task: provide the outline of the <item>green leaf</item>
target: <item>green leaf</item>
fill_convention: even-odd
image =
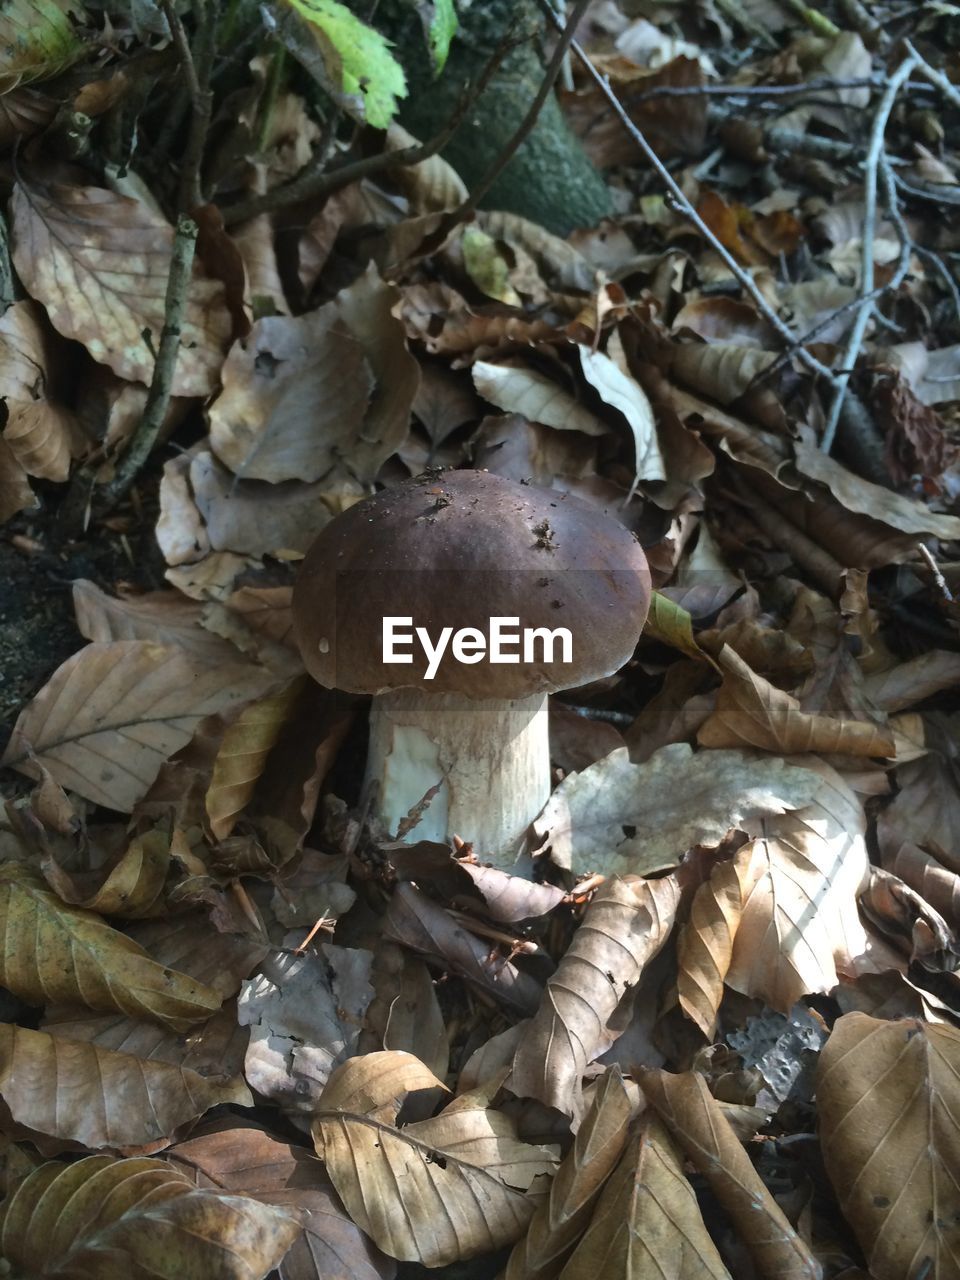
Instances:
[[[20,85],[54,76],[82,56],[85,46],[78,34],[78,27],[87,20],[81,5],[70,0],[7,0],[0,8],[0,93],[6,93]]]
[[[428,47],[435,72],[439,75],[446,63],[453,37],[458,28],[458,20],[454,0],[428,0],[419,6],[420,15],[424,25]]]
[[[644,635],[667,644],[693,658],[710,660],[708,655],[700,648],[694,637],[691,614],[659,592],[653,591],[651,598],[649,612],[644,628]]]
[[[280,6],[305,18],[315,42],[313,50],[306,48],[290,24],[281,22],[277,32],[291,53],[315,75],[338,104],[356,119],[379,129],[387,129],[397,111],[397,100],[407,93],[404,71],[390,50],[390,42],[381,34],[360,20],[344,5],[335,0],[280,0]]]

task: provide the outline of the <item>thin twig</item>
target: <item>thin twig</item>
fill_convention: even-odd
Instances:
[[[191,219],[182,215],[178,222],[174,238],[166,290],[164,321],[152,377],[143,413],[115,475],[104,494],[106,504],[113,506],[128,490],[151,452],[166,414],[171,395],[184,318],[199,226]]]
[[[550,9],[551,15],[561,34],[548,63],[536,94],[524,118],[508,142],[462,204],[443,219],[443,230],[447,232],[470,217],[533,129],[548,96],[552,92],[564,59],[571,47],[576,30],[591,0],[576,0],[564,26],[555,11]]]
[[[932,67],[917,51],[908,39],[905,44],[908,57],[912,57],[921,75],[940,90],[955,107],[960,107],[960,91],[948,78],[944,73]]]
[[[184,76],[192,108],[190,125],[181,173],[179,207],[182,213],[194,209],[204,202],[201,181],[203,157],[212,111],[212,94],[209,87],[209,78],[212,61],[215,12],[208,0],[202,0],[196,7],[199,19],[196,34],[196,58],[191,48],[184,27],[172,0],[159,0],[179,57],[181,70]]]
[[[594,66],[576,40],[571,40],[570,47],[601,91],[623,126],[636,142],[671,194],[675,205],[691,222],[719,256],[737,281],[753,300],[758,310],[779,335],[792,347],[796,346],[796,335],[769,304],[750,274],[744,270],[726,247],[706,224],[640,129],[633,122],[607,80]],[[796,354],[809,369],[833,385],[834,373],[805,348],[796,347]],[[545,0],[537,0],[552,19],[552,12]]]
[[[925,544],[920,543],[918,548],[921,555],[926,561],[933,575],[935,584],[945,603],[954,604],[955,598],[948,585],[933,554]]]
[[[860,293],[862,302],[850,330],[842,359],[834,377],[834,393],[820,446],[823,452],[829,453],[832,448],[847,386],[857,360],[874,307],[872,296],[874,285],[874,241],[878,178],[883,152],[886,126],[899,90],[917,63],[916,55],[907,55],[891,76],[878,105],[873,121],[865,164],[864,193],[864,215],[862,228]]]

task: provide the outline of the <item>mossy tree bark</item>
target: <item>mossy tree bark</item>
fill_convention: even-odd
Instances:
[[[402,103],[400,122],[422,140],[437,134],[451,114],[466,85],[475,82],[509,31],[518,43],[507,52],[496,73],[443,153],[469,187],[479,181],[502,153],[525,116],[544,76],[542,41],[546,25],[534,0],[458,0],[460,27],[442,75],[436,77],[428,59],[420,19],[408,4],[395,0],[379,9],[375,22],[397,43],[397,52],[407,72],[410,96]],[[592,225],[611,210],[608,188],[565,123],[555,96],[550,93],[535,126],[481,202],[481,207],[517,213],[564,236],[576,227]]]

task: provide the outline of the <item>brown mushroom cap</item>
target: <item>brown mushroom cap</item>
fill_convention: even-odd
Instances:
[[[573,687],[613,673],[630,658],[646,617],[650,598],[650,576],[643,550],[628,530],[593,506],[563,493],[520,484],[482,471],[454,471],[418,477],[363,500],[332,521],[317,537],[302,565],[293,596],[294,631],[308,672],[322,685],[360,694],[410,687],[477,698],[517,698]],[[493,664],[488,657],[471,665],[454,661],[449,648],[433,680],[424,680],[427,663],[419,642],[406,649],[415,658],[412,665],[383,664],[383,617],[410,617],[436,641],[442,628],[474,627],[487,635],[491,616],[519,617],[519,628],[567,628],[572,634],[572,662]]]

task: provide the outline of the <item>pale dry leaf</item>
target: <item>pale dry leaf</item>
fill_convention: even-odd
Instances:
[[[196,564],[166,570],[165,576],[177,589],[190,598],[199,601],[225,601],[233,592],[237,578],[247,569],[260,567],[255,560],[228,552],[212,552]]]
[[[591,436],[610,434],[611,428],[558,383],[535,368],[476,361],[472,370],[475,387],[484,398],[505,412],[519,414],[535,422],[560,430],[579,431]]]
[[[470,1105],[469,1099],[460,1099],[438,1117],[397,1128],[393,1125],[403,1096],[411,1088],[436,1088],[440,1082],[408,1054],[381,1053],[347,1061],[329,1079],[312,1126],[330,1176],[351,1217],[387,1255],[436,1267],[491,1251],[517,1240],[536,1206],[522,1191],[540,1174],[554,1171],[556,1160],[550,1152],[518,1141],[514,1126],[506,1115]]]
[[[648,1102],[657,1112],[686,1156],[708,1181],[715,1196],[733,1222],[747,1246],[759,1274],[783,1280],[821,1280],[823,1270],[810,1249],[789,1222],[770,1190],[766,1187],[715,1099],[710,1094],[704,1077],[692,1071],[678,1076],[658,1069],[642,1070],[639,1083]]]
[[[185,1172],[199,1187],[212,1187],[224,1194],[253,1196],[260,1202],[279,1207],[297,1216],[301,1223],[301,1233],[279,1265],[280,1280],[391,1280],[396,1272],[396,1262],[385,1257],[350,1220],[314,1151],[282,1141],[250,1122],[239,1122],[232,1116],[205,1127],[203,1131],[165,1152],[165,1159]]]
[[[15,185],[12,206],[12,257],[19,275],[30,295],[44,306],[56,331],[84,344],[94,359],[111,367],[120,377],[149,384],[164,323],[166,290],[173,242],[173,229],[145,203],[100,188],[19,182]],[[215,389],[231,327],[221,282],[204,278],[196,264],[189,290],[172,390],[178,396],[206,396]]]
[[[838,983],[838,971],[850,970],[854,960],[867,951],[867,937],[857,911],[857,898],[870,871],[864,835],[866,822],[862,804],[844,778],[825,763],[811,758],[810,767],[822,781],[813,803],[794,812],[766,818],[755,851],[763,869],[745,898],[725,981],[736,990],[761,999],[785,1013],[806,993],[829,991]]]
[[[598,1084],[577,1133],[574,1145],[564,1158],[551,1185],[548,1201],[539,1206],[523,1239],[513,1248],[504,1275],[504,1280],[551,1280],[589,1221],[596,1201],[623,1151],[635,1105],[618,1069],[608,1069]]]
[[[111,928],[96,914],[65,904],[23,865],[11,861],[0,868],[0,928],[5,942],[0,981],[10,990],[32,1004],[63,1002],[79,1003],[93,1010],[114,1011],[150,1019],[182,1031],[220,1009],[221,997],[209,987],[151,958],[133,939]]]
[[[42,309],[30,298],[9,305],[0,318],[0,393],[7,402],[31,402],[45,398],[47,392],[51,358],[48,330],[45,326]]]
[[[33,1277],[96,1276],[98,1280],[182,1280],[186,1258],[197,1275],[217,1276],[219,1280],[264,1280],[300,1233],[295,1217],[248,1197],[196,1189],[188,1177],[165,1161],[142,1158],[122,1159],[93,1155],[72,1164],[46,1163],[23,1181],[0,1209],[0,1251],[4,1258]]]
[[[312,1112],[334,1067],[353,1052],[373,990],[369,983],[372,952],[325,943],[315,950],[301,954],[277,952],[265,961],[259,974],[244,984],[238,1003],[238,1022],[250,1028],[250,1041],[246,1057],[245,1076],[257,1092],[290,1110]]]
[[[193,496],[190,480],[191,459],[189,454],[180,454],[165,464],[159,490],[160,511],[155,528],[157,542],[168,565],[180,565],[204,560],[211,551],[209,537]]]
[[[1,762],[36,778],[35,757],[45,765],[61,785],[99,804],[127,812],[144,796],[164,761],[187,742],[203,717],[235,708],[265,692],[275,678],[264,669],[240,663],[209,667],[180,650],[139,640],[89,644],[65,662],[19,717]]]
[[[410,202],[411,211],[416,214],[456,209],[467,197],[467,188],[453,167],[439,155],[434,155],[414,165],[398,165],[388,170],[393,181]],[[390,153],[418,145],[418,140],[394,120],[386,132],[386,150]]]
[[[948,737],[943,747],[934,740],[926,754],[897,768],[898,793],[880,813],[877,820],[877,837],[883,859],[894,856],[905,842],[932,851],[950,870],[960,873],[960,850],[957,846],[957,832],[960,828],[960,758]]]
[[[696,1194],[683,1172],[683,1161],[664,1124],[650,1115],[623,1155],[603,1191],[588,1228],[570,1260],[560,1274],[560,1280],[595,1280],[599,1274],[608,1280],[644,1280],[655,1275],[666,1280],[731,1280],[700,1215]]]
[[[698,1026],[709,1041],[714,1037],[718,1012],[723,996],[725,978],[730,965],[744,904],[763,869],[755,841],[739,849],[732,859],[717,864],[712,868],[709,879],[698,887],[690,907],[690,916],[681,933],[677,947],[678,997],[681,1008]]]
[[[960,1270],[960,1189],[957,1170],[960,1166],[960,1034],[954,1026],[934,1026],[915,1019],[884,1021],[852,1012],[838,1019],[818,1061],[817,1097],[824,1162],[844,1214],[862,1247],[870,1272],[878,1280],[896,1280],[922,1274],[945,1280]]]
[[[253,1098],[243,1079],[208,1078],[169,1063],[144,1060],[126,1053],[8,1024],[0,1024],[0,1093],[14,1120],[38,1132],[66,1141],[77,1142],[90,1149],[127,1149],[170,1140],[177,1129],[221,1104],[252,1106]]]
[[[222,840],[229,834],[251,798],[268,756],[287,720],[304,683],[303,678],[298,677],[279,690],[248,705],[228,727],[219,748],[205,800],[211,831],[216,840]]]
[[[776,758],[763,759],[738,750],[695,752],[685,743],[676,743],[660,748],[642,765],[633,765],[625,748],[613,752],[579,774],[570,775],[557,787],[535,824],[536,835],[549,841],[553,861],[579,875],[589,872],[642,874],[676,864],[687,850],[697,844],[718,844],[730,829],[756,817],[802,808],[812,800],[820,786],[815,774]]]
[[[628,424],[634,442],[634,483],[644,481],[662,481],[666,479],[666,472],[658,438],[653,408],[644,390],[633,378],[626,374],[610,356],[578,343],[578,351],[584,376],[605,403],[618,412]]]
[[[960,927],[960,874],[948,869],[934,857],[915,845],[904,843],[894,857],[884,857],[884,866],[920,894],[927,903],[952,923],[955,928]]]
[[[248,336],[233,346],[222,368],[222,390],[209,410],[210,444],[216,456],[240,478],[273,482],[296,480],[311,482],[320,479],[342,458],[349,465],[353,448],[362,438],[362,430],[374,381],[363,346],[342,321],[333,303],[300,316],[270,316],[257,322]]]
[[[608,1048],[620,1031],[610,1032],[610,1022],[629,989],[638,983],[646,966],[661,949],[672,930],[680,894],[674,878],[625,882],[616,876],[605,883],[591,900],[572,942],[553,975],[548,979],[544,997],[515,1055],[508,1086],[515,1094],[532,1097],[573,1117],[581,1111],[582,1078],[589,1063]]]
[[[208,665],[238,661],[239,656],[234,646],[205,630],[201,624],[202,606],[173,591],[151,592],[136,596],[112,597],[91,581],[79,577],[72,582],[73,605],[78,629],[88,640],[103,643],[118,640],[148,640],[160,645],[178,647]]]
[[[946,650],[932,650],[886,670],[868,674],[864,682],[864,693],[879,709],[890,713],[904,710],[921,702],[933,695],[960,684],[960,653]]]
[[[697,731],[699,745],[711,748],[745,747],[786,754],[803,752],[848,754],[853,756],[892,757],[895,752],[892,734],[886,729],[868,721],[844,719],[802,711],[796,698],[755,673],[728,643],[716,657],[723,671],[723,682],[717,696],[716,709]]]

